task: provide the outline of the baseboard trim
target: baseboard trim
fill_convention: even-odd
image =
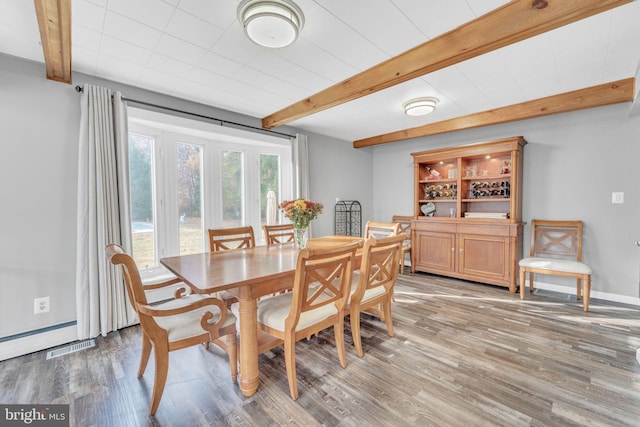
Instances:
[[[78,340],[77,327],[75,324],[60,328],[46,331],[6,341],[0,343],[0,361],[2,361],[65,344]]]
[[[590,293],[590,298],[600,299],[608,301],[616,302],[633,305],[640,306],[640,298],[621,295],[597,291],[592,289]],[[545,290],[575,295],[576,290],[575,286],[565,286],[535,281],[534,280],[535,288]],[[526,283],[526,288],[529,288],[528,284],[528,280]]]

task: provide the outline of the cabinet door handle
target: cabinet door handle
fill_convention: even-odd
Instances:
[[[463,252],[463,248],[460,248],[459,251],[461,254]]]
[[[452,252],[455,252],[455,248],[453,246],[451,249]]]

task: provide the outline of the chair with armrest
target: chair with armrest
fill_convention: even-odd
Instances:
[[[154,350],[155,368],[155,376],[149,414],[155,414],[159,405],[167,379],[169,360],[169,352],[207,342],[214,342],[228,354],[232,381],[237,380],[237,361],[236,318],[219,299],[196,294],[184,295],[186,289],[179,289],[175,294],[175,299],[152,306],[148,304],[145,293],[146,289],[157,289],[163,285],[158,283],[145,287],[142,283],[135,261],[119,245],[111,244],[106,247],[107,257],[113,265],[121,265],[129,300],[138,315],[142,330],[142,348],[138,376],[142,376],[146,368],[152,348]],[[163,284],[166,286],[176,283],[175,279]]]
[[[400,273],[404,273],[404,262],[407,254],[409,255],[410,267],[412,271],[411,252],[412,245],[411,226],[411,221],[415,218],[412,216],[408,216],[394,215],[392,218],[392,222],[400,224],[399,233],[406,233],[409,237],[403,242],[402,253],[400,259]]]
[[[529,273],[529,281],[530,293],[534,288],[534,274],[542,274],[577,278],[577,299],[581,299],[582,287],[584,287],[583,309],[588,312],[592,269],[582,262],[582,221],[531,220],[531,243],[530,256],[519,261],[520,296],[523,300],[525,296],[525,275]]]
[[[298,391],[296,375],[295,350],[296,342],[333,326],[340,365],[344,368],[347,364],[344,345],[344,318],[343,311],[349,297],[355,253],[359,246],[358,242],[316,249],[306,248],[298,252],[293,291],[259,301],[257,317],[260,329],[277,338],[272,347],[284,344],[284,355],[290,393],[293,400],[298,399]]]
[[[365,226],[364,238],[365,240],[373,237],[378,238],[394,236],[398,234],[400,229],[400,224],[396,222],[384,222],[368,221]]]
[[[214,229],[208,229],[209,243],[211,252],[217,252],[240,249],[251,248],[255,247],[254,231],[252,226],[243,226],[239,227]],[[229,307],[238,301],[237,297],[228,291],[222,291],[217,294]]]
[[[272,245],[286,243],[290,243],[294,241],[294,228],[293,224],[281,224],[277,225],[262,225],[266,245]]]
[[[365,312],[378,316],[386,324],[389,336],[394,336],[391,308],[394,288],[398,275],[398,265],[404,241],[408,236],[404,233],[398,235],[379,239],[374,237],[366,240],[363,247],[360,271],[354,271],[352,287],[348,309],[344,312],[349,314],[352,334],[358,357],[363,357],[364,353],[362,347],[360,329],[360,313]]]

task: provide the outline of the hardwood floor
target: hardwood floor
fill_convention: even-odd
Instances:
[[[261,384],[256,395],[245,399],[231,382],[226,355],[214,346],[189,348],[171,353],[168,381],[158,412],[153,418],[147,415],[154,373],[151,360],[144,377],[136,378],[140,347],[140,332],[136,326],[97,339],[97,347],[46,361],[44,351],[0,362],[0,403],[70,403],[71,426],[206,426],[211,425],[266,426],[289,425],[364,426],[485,426],[571,426],[575,425],[620,426],[640,425],[640,366],[636,360],[636,349],[640,347],[640,307],[593,300],[587,314],[574,296],[541,291],[523,301],[503,288],[420,274],[400,277],[393,308],[396,337],[388,337],[384,324],[372,317],[363,316],[362,336],[365,355],[361,360],[355,354],[347,324],[347,369],[340,368],[331,329],[310,341],[297,342],[297,368],[300,396],[295,402],[289,396],[282,348],[267,352],[260,357]]]

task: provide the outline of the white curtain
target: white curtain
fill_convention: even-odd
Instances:
[[[77,249],[76,296],[78,339],[92,338],[129,325],[136,321],[136,316],[127,299],[126,291],[121,272],[111,265],[105,257],[106,244],[115,243],[122,245],[126,251],[131,252],[128,169],[128,140],[126,107],[119,92],[114,92],[106,88],[84,84],[81,102],[81,118],[79,142],[77,222]]]
[[[307,136],[303,134],[296,134],[296,138],[293,142],[293,162],[295,177],[294,176],[295,189],[294,193],[296,198],[309,198],[309,171],[308,148]]]

